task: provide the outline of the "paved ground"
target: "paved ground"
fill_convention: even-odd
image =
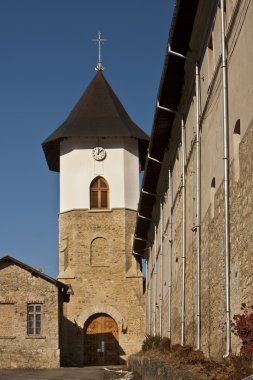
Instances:
[[[104,370],[100,367],[88,367],[84,368],[70,368],[48,369],[10,369],[0,370],[0,379],[16,380],[29,380],[53,380],[57,379],[68,380],[104,380]]]
[[[107,380],[124,379],[125,373],[115,372],[117,371],[126,370],[121,366],[115,366],[113,367],[105,367],[111,370],[106,372],[103,367],[95,367],[73,368],[46,369],[0,369],[0,380],[55,380],[59,379],[64,380]],[[134,377],[130,377],[129,380],[140,380]],[[125,377],[127,380],[129,379]]]

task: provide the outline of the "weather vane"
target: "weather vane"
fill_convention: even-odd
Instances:
[[[105,41],[107,41],[107,39],[103,38],[101,32],[98,32],[98,36],[94,39],[91,40],[98,44],[98,62],[96,67],[95,70],[100,71],[104,70],[104,68],[102,64],[101,49],[101,45],[104,44]]]

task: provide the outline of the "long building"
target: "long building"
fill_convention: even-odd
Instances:
[[[151,137],[142,186],[132,253],[145,257],[147,264],[146,291],[146,333],[170,337],[173,343],[190,344],[210,357],[220,357],[239,352],[240,342],[231,334],[230,321],[235,314],[240,312],[241,303],[253,304],[253,268],[252,264],[253,242],[252,234],[253,218],[252,190],[253,186],[253,75],[251,64],[253,57],[253,3],[249,0],[206,1],[202,0],[177,0],[175,8],[157,100]]]

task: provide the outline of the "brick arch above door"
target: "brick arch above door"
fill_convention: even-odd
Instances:
[[[113,318],[116,322],[117,323],[120,330],[125,329],[127,328],[127,324],[126,321],[120,312],[112,306],[104,304],[97,304],[93,306],[82,311],[77,320],[78,325],[79,325],[83,326],[84,324],[88,319],[90,317],[95,314],[102,313],[107,314]]]

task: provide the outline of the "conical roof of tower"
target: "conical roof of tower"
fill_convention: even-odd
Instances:
[[[118,98],[103,75],[102,71],[98,71],[88,87],[79,100],[67,118],[42,144],[47,161],[50,170],[59,171],[60,143],[62,140],[73,137],[125,137],[137,139],[139,143],[139,154],[141,165],[143,168],[147,152],[149,138],[131,119]]]

